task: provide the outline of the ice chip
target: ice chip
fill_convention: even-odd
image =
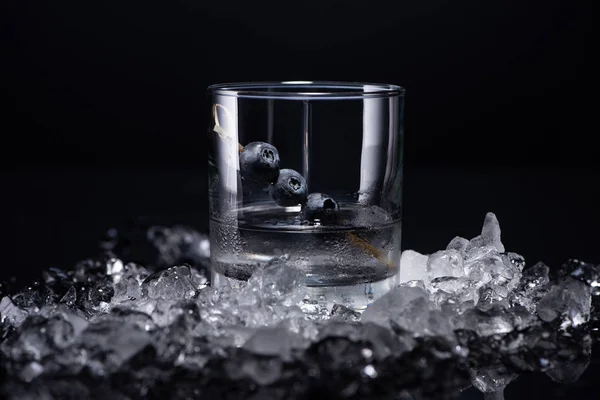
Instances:
[[[151,299],[176,300],[190,299],[196,296],[196,291],[200,283],[194,282],[190,268],[186,265],[170,267],[166,270],[158,272],[146,278],[142,285],[142,294]]]
[[[465,254],[466,249],[469,244],[469,240],[465,238],[457,236],[456,237],[452,239],[450,243],[447,245],[446,250],[453,250],[459,252],[463,257]]]
[[[465,262],[465,275],[470,279],[476,283],[477,287],[482,287],[491,281],[492,277],[490,267],[490,263],[485,260],[478,260],[471,262]]]
[[[578,381],[583,374],[587,369],[590,363],[590,354],[571,361],[564,361],[557,364],[545,372],[553,381],[565,384],[572,384]]]
[[[393,289],[370,305],[366,308],[361,317],[362,323],[371,322],[386,327],[397,327],[403,330],[411,332],[417,335],[441,335],[443,336],[451,334],[451,327],[445,318],[443,324],[439,319],[439,315],[432,315],[432,312],[439,312],[435,309],[435,305],[430,301],[427,293],[420,288],[400,286]]]
[[[346,321],[359,321],[361,314],[353,310],[352,309],[341,304],[335,304],[333,305],[331,313],[331,318]]]
[[[121,260],[116,258],[113,258],[106,262],[106,274],[109,275],[113,275],[113,279],[116,279],[115,282],[119,282],[117,277],[122,273],[124,268],[123,263]]]
[[[515,291],[511,295],[511,302],[514,304],[519,304],[527,308],[530,312],[534,312],[538,301],[546,294],[549,289],[549,267],[542,262],[539,262],[534,265],[524,270],[521,277],[519,284]]]
[[[75,287],[71,286],[66,293],[61,299],[60,302],[70,306],[75,304],[75,303],[77,299],[77,295]]]
[[[470,240],[463,253],[465,260],[465,265],[472,263],[489,256],[490,255],[497,255],[504,252],[505,249],[500,239],[500,228],[496,216],[492,213],[487,213],[482,230],[481,235],[477,236]]]
[[[142,294],[141,286],[139,282],[133,277],[128,277],[130,278],[122,279],[114,285],[114,294],[111,300],[112,304],[118,304],[127,301],[134,301],[140,298]]]
[[[493,366],[470,371],[473,386],[482,392],[487,394],[494,393],[495,395],[493,399],[503,398],[503,396],[499,397],[499,394],[503,393],[504,387],[514,380],[519,375],[509,372],[504,366]],[[491,398],[486,396],[486,399]]]
[[[53,306],[46,306],[40,310],[39,314],[47,318],[59,318],[64,320],[70,324],[73,329],[73,333],[74,337],[78,336],[89,324],[86,314],[76,308],[70,307],[63,304],[58,304]]]
[[[549,267],[544,263],[540,261],[532,266],[524,270],[521,279],[521,283],[525,289],[529,290],[533,290],[544,286],[548,284],[550,280],[549,277]]]
[[[523,271],[524,268],[526,264],[525,259],[524,257],[519,254],[512,252],[508,252],[502,255],[502,257],[506,264],[510,263],[510,264],[515,266],[519,271]]]
[[[562,320],[562,327],[577,326],[582,324],[588,321],[590,317],[591,301],[591,288],[584,282],[568,277],[566,279],[551,288],[549,292],[538,302],[537,307],[538,316],[544,321],[552,321],[558,318]]]
[[[399,286],[407,287],[411,287],[418,288],[424,291],[426,291],[427,290],[425,285],[423,281],[421,280],[410,280],[412,281],[408,281],[400,283]]]
[[[505,248],[501,241],[501,232],[498,220],[494,213],[488,212],[485,217],[484,224],[482,229],[481,236],[485,241],[491,243],[495,247],[497,251],[501,253],[505,252]]]
[[[15,305],[29,311],[30,309],[34,311],[38,308],[56,301],[56,295],[52,289],[46,284],[36,281],[31,286],[27,286],[24,290],[12,296],[12,300]]]
[[[13,326],[17,326],[21,325],[28,315],[28,312],[16,306],[8,296],[4,296],[0,302],[0,322],[2,323],[7,322]]]
[[[460,328],[473,330],[482,336],[486,336],[511,332],[514,328],[513,316],[501,305],[495,305],[483,310],[477,308],[473,308],[466,311],[456,319],[457,324]]]
[[[115,258],[119,246],[113,242],[105,245],[106,257],[79,262],[73,270],[52,270],[44,272],[44,282],[32,284],[18,292],[0,299],[0,393],[17,398],[89,398],[92,393],[103,398],[139,397],[208,398],[297,399],[324,389],[348,398],[387,398],[410,399],[450,398],[472,383],[490,399],[501,399],[504,387],[514,378],[513,371],[544,371],[554,380],[567,383],[576,380],[586,368],[598,329],[597,298],[589,294],[598,287],[597,266],[570,259],[558,272],[558,285],[551,286],[548,267],[541,262],[525,270],[523,256],[501,251],[500,234],[495,217],[487,216],[481,235],[470,241],[457,236],[445,249],[429,256],[410,251],[403,253],[404,278],[399,285],[369,305],[362,315],[353,308],[353,301],[343,294],[306,297],[304,274],[284,252],[246,281],[223,280],[218,287],[211,287],[202,271],[186,264],[167,269],[154,270],[168,260],[185,259],[197,241],[187,229],[155,229],[151,240],[155,241],[160,260],[149,263],[147,268]],[[309,305],[316,313],[304,314],[297,304]],[[208,242],[204,245],[191,252],[208,254]],[[359,291],[369,296],[369,286]],[[375,219],[365,211],[365,220]]]
[[[24,367],[19,376],[24,382],[30,382],[42,374],[44,370],[43,366],[39,363],[35,361],[29,363]]]
[[[429,285],[432,300],[437,304],[440,305],[447,302],[458,303],[472,302],[473,304],[477,303],[479,296],[477,288],[474,282],[467,278],[463,277],[439,277],[432,280]]]
[[[464,276],[463,259],[460,253],[455,250],[445,250],[436,252],[430,255],[427,262],[427,269],[428,279],[431,280],[440,277],[460,277]]]
[[[265,386],[275,383],[281,376],[283,372],[282,360],[278,358],[270,358],[264,359],[250,358],[243,361],[241,365],[242,372],[256,382],[257,384]]]
[[[98,279],[95,285],[90,286],[87,292],[87,295],[85,299],[87,307],[97,310],[102,307],[102,303],[109,303],[114,295],[114,290],[113,286],[112,281],[109,277],[104,277],[104,279]]]
[[[389,326],[390,319],[402,315],[406,310],[408,306],[413,300],[420,299],[428,299],[428,294],[421,289],[413,287],[406,287],[400,286],[391,290],[366,308],[361,317],[361,322],[372,322],[384,326]]]
[[[304,275],[300,270],[287,263],[282,260],[273,261],[270,265],[256,270],[248,281],[247,286],[240,292],[240,297],[246,304],[251,305],[255,302],[270,304],[279,302],[286,306],[298,305],[306,294],[306,288],[302,283]]]
[[[400,264],[399,281],[404,282],[415,280],[427,281],[427,266],[428,256],[424,255],[412,250],[406,250],[402,252]]]
[[[559,278],[563,278],[567,276],[582,281],[592,288],[592,295],[600,295],[600,265],[595,265],[574,259],[570,259],[559,268]]]
[[[378,360],[382,360],[391,355],[399,355],[412,349],[415,345],[415,341],[409,334],[403,335],[396,335],[389,329],[371,322],[364,322],[360,324],[354,323],[345,323],[341,321],[331,321],[321,327],[318,335],[315,340],[319,342],[331,338],[343,338],[354,342],[363,343],[367,343],[365,347],[368,358],[372,358]]]
[[[307,347],[307,341],[298,335],[281,327],[263,327],[257,329],[250,339],[244,344],[244,348],[256,354],[270,356],[278,356],[285,359],[289,358],[291,353],[292,349]]]

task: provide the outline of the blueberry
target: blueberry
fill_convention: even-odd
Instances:
[[[279,174],[279,164],[280,160],[278,152],[276,148],[270,144],[263,142],[251,142],[246,145],[239,158],[240,164],[240,170],[242,177],[246,180],[263,184],[267,184],[275,182]]]
[[[303,215],[304,219],[311,221],[318,219],[322,222],[331,222],[335,220],[339,212],[339,207],[337,202],[329,195],[322,193],[312,193],[308,195],[306,203],[303,206]]]
[[[292,206],[305,203],[307,196],[307,186],[304,177],[296,171],[291,169],[283,169],[279,171],[279,175],[277,180],[270,188],[270,192],[271,196],[276,203],[281,206]]]

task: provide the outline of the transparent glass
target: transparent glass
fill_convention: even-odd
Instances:
[[[341,300],[359,310],[395,285],[397,280],[401,250],[402,172],[404,89],[395,85],[339,82],[268,82],[220,84],[209,87],[209,192],[212,284],[218,286],[226,279],[232,283],[247,280],[256,269],[278,262],[301,271],[313,297],[333,302]]]

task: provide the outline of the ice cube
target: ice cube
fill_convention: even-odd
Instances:
[[[465,255],[466,248],[467,248],[469,244],[469,240],[465,238],[458,236],[457,236],[451,240],[451,242],[447,245],[446,250],[454,250],[458,252],[463,256]]]
[[[116,258],[112,258],[106,262],[106,274],[109,275],[113,276],[114,281],[116,284],[120,278],[120,276],[123,272],[124,268],[123,263],[120,259]]]
[[[595,265],[574,259],[571,259],[564,263],[559,270],[559,278],[563,278],[570,276],[571,278],[579,280],[585,283],[592,288],[592,294],[595,296],[600,294],[600,265]]]
[[[498,300],[505,300],[508,296],[517,286],[520,279],[521,273],[518,266],[493,251],[485,254],[479,257],[466,262],[465,267],[465,271],[468,277],[477,283],[477,287],[488,287],[492,289]]]
[[[120,366],[147,346],[152,343],[151,330],[145,328],[147,324],[152,324],[148,316],[144,317],[145,323],[140,323],[140,313],[135,313],[131,318],[121,318],[109,315],[96,321],[88,326],[77,341],[79,352],[83,352],[88,359],[84,362],[93,368],[91,372],[95,375],[104,375],[116,371]]]
[[[565,360],[558,362],[551,368],[544,372],[554,381],[563,384],[572,384],[578,381],[583,374],[587,369],[590,363],[590,354],[586,356],[578,357],[578,359],[572,360]]]
[[[34,361],[27,364],[22,370],[19,376],[24,382],[30,382],[42,374],[44,370],[43,366],[39,362]]]
[[[473,304],[477,303],[479,296],[477,288],[474,282],[467,278],[463,277],[440,277],[432,280],[429,285],[432,300],[437,304],[440,305],[447,302],[458,303],[472,302]]]
[[[509,371],[504,366],[492,366],[475,370],[471,369],[470,372],[472,382],[474,387],[484,393],[496,393],[491,399],[502,399],[504,396],[498,397],[504,391],[504,387],[514,380],[518,375]],[[487,400],[490,397],[486,397]]]
[[[440,277],[461,277],[465,275],[463,265],[463,259],[460,253],[455,250],[447,250],[443,251],[439,251],[432,254],[428,257],[427,268],[428,279],[431,280]]]
[[[513,318],[502,305],[494,305],[484,310],[477,308],[473,308],[466,311],[456,319],[456,323],[460,328],[473,330],[481,336],[486,336],[511,332],[515,328]]]
[[[362,322],[371,322],[386,327],[398,327],[406,331],[412,332],[418,335],[437,335],[446,336],[451,334],[452,330],[449,321],[441,316],[441,313],[435,309],[435,305],[430,301],[427,293],[418,288],[400,286],[393,289],[370,305],[369,305],[360,318]]]
[[[391,290],[366,308],[361,317],[361,322],[371,322],[385,326],[389,326],[390,319],[400,315],[404,312],[410,302],[419,298],[428,299],[428,294],[421,289],[412,287],[406,287],[400,286]]]
[[[503,259],[505,263],[509,263],[515,266],[519,271],[523,271],[524,268],[526,264],[525,259],[524,257],[519,254],[512,252],[509,252],[502,254]]]
[[[568,277],[555,286],[554,285],[545,296],[538,301],[537,308],[538,316],[544,321],[552,321],[558,318],[562,319],[562,327],[577,326],[582,324],[588,321],[590,317],[591,301],[591,288],[584,282]]]
[[[241,362],[241,365],[235,365],[234,368],[238,368],[241,367],[242,376],[248,376],[259,385],[265,386],[270,385],[278,381],[282,375],[283,371],[282,360],[276,357],[266,358],[249,357]]]
[[[498,258],[495,256],[489,258],[490,263],[489,267],[492,277],[490,284],[493,285],[505,287],[508,292],[513,291],[518,286],[521,276],[521,270],[518,264],[513,262],[510,258],[501,256],[499,258],[500,262],[498,262]]]
[[[494,213],[488,212],[485,217],[484,224],[482,229],[481,236],[486,242],[491,243],[495,247],[497,251],[501,253],[505,252],[505,248],[501,241],[501,232],[498,220]]]
[[[122,279],[114,285],[114,294],[111,300],[112,304],[117,304],[128,301],[134,301],[141,297],[142,293],[141,286],[137,279],[133,277]]]
[[[55,305],[48,305],[39,310],[39,315],[43,316],[49,319],[54,318],[54,319],[58,318],[67,321],[73,329],[73,334],[76,338],[89,324],[87,315],[79,309],[68,306],[64,304],[57,304]]]
[[[317,341],[322,341],[328,338],[342,338],[359,343],[366,343],[365,347],[368,358],[372,358],[378,360],[382,360],[389,356],[393,355],[397,356],[411,350],[415,345],[415,340],[408,334],[395,335],[391,330],[371,322],[355,323],[345,323],[341,321],[331,321],[321,327],[318,336],[314,339]]]
[[[415,280],[427,281],[427,265],[428,257],[427,255],[423,255],[413,250],[404,250],[401,256],[399,278],[400,282],[405,282]]]
[[[550,280],[549,279],[549,267],[545,263],[540,261],[531,267],[524,270],[522,276],[521,283],[524,289],[528,291],[535,290],[548,284]]]
[[[18,336],[13,336],[11,342],[6,342],[2,344],[2,351],[13,360],[18,362],[29,361],[29,360],[42,361],[58,351],[67,347],[72,344],[75,339],[75,332],[72,325],[62,318],[53,318],[49,319],[39,315],[32,315],[27,318],[21,326]]]
[[[399,286],[407,287],[411,287],[418,288],[424,291],[426,291],[427,290],[425,285],[423,281],[421,280],[410,280],[412,281],[408,281],[400,283]]]
[[[491,270],[490,272],[489,263],[484,259],[478,259],[471,262],[465,262],[465,275],[470,279],[475,282],[477,287],[482,287],[489,283],[492,279]]]
[[[268,305],[279,303],[285,306],[290,307],[298,304],[303,300],[306,295],[306,287],[303,283],[304,275],[299,269],[285,262],[285,258],[274,260],[264,268],[257,268],[249,280],[246,287],[242,289],[239,295],[239,302],[246,305],[263,304]]]
[[[0,322],[2,323],[6,322],[12,325],[17,327],[21,325],[28,315],[28,312],[16,306],[8,296],[4,296],[0,302]]]
[[[482,230],[481,235],[477,236],[470,240],[464,251],[465,263],[468,264],[491,255],[496,255],[505,251],[505,249],[500,239],[500,229],[498,221],[494,213],[487,213]]]
[[[66,293],[61,299],[60,302],[70,306],[74,305],[77,299],[77,295],[75,287],[71,286]]]
[[[194,281],[189,266],[183,265],[169,268],[166,270],[157,272],[145,279],[142,285],[142,294],[151,299],[176,300],[190,299],[196,296],[196,291],[202,283]]]
[[[519,304],[527,308],[530,312],[534,312],[538,301],[548,292],[549,276],[549,267],[542,262],[539,262],[534,265],[524,270],[522,274],[521,279],[517,288],[511,295],[511,302],[514,304]]]
[[[290,359],[292,349],[306,348],[309,342],[300,336],[281,327],[262,327],[257,329],[250,339],[244,344],[244,348],[256,354],[268,356],[278,356],[284,359]]]
[[[57,297],[53,290],[47,285],[36,280],[35,282],[20,292],[12,296],[12,300],[15,305],[28,311],[30,310],[35,311],[40,307],[55,302]]]
[[[87,295],[85,299],[84,298],[85,303],[84,307],[96,310],[97,312],[101,306],[102,308],[102,303],[109,303],[114,295],[114,290],[112,280],[109,276],[102,278],[97,280],[95,284],[90,286],[87,291]]]
[[[331,313],[331,318],[346,321],[359,321],[361,314],[355,311],[350,308],[337,303],[333,305]]]

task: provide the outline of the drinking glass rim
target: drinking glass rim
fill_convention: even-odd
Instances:
[[[222,83],[210,85],[207,89],[209,93],[217,95],[241,98],[295,100],[332,100],[378,98],[386,98],[404,96],[405,91],[403,87],[394,84],[338,81],[265,81],[263,82],[242,82]],[[309,91],[312,89],[318,89],[318,91]]]

